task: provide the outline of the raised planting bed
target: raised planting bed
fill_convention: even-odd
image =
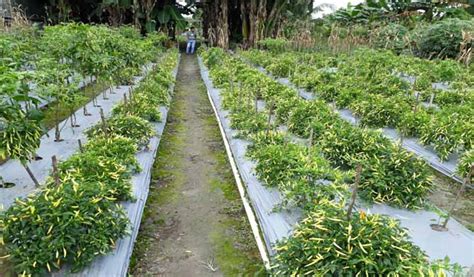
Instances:
[[[252,67],[244,64],[238,60],[214,53],[204,53],[206,61],[213,65],[211,74],[201,62],[201,72],[221,125],[232,153],[229,158],[233,159],[245,186],[246,194],[257,218],[268,253],[280,255],[275,265],[284,266],[281,262],[281,251],[287,251],[285,244],[281,244],[275,249],[274,243],[291,236],[293,229],[301,219],[309,215],[308,211],[319,209],[319,197],[329,197],[335,201],[345,198],[349,192],[347,185],[354,181],[349,178],[355,171],[344,172],[337,169],[326,168],[327,162],[317,159],[313,161],[318,165],[314,167],[304,159],[299,158],[300,153],[305,153],[307,140],[295,137],[295,127],[279,125],[279,133],[272,129],[266,132],[269,122],[281,124],[283,115],[292,116],[302,100],[297,100],[298,92],[270,80],[262,73],[255,72]],[[408,229],[407,234],[412,249],[419,247],[433,261],[449,256],[452,261],[468,267],[472,266],[472,247],[474,236],[470,231],[454,220],[449,221],[449,232],[438,232],[431,229],[430,224],[435,223],[439,220],[439,214],[428,211],[413,211],[389,206],[385,204],[368,204],[358,199],[355,204],[357,217],[363,219],[364,215],[370,215],[371,221],[378,213],[392,219],[382,224],[396,224]],[[302,187],[295,182],[295,186],[275,178],[286,177],[289,173],[298,176],[299,172],[316,174],[314,183],[302,178]],[[265,151],[275,151],[267,158],[254,151],[268,143]],[[314,131],[314,153],[321,151],[317,141],[317,131]],[[414,198],[411,205],[424,199],[421,195]],[[274,137],[265,138],[265,132],[275,133]],[[377,188],[366,187],[367,192],[373,191]],[[317,178],[332,179],[329,183]],[[335,119],[339,116],[335,113],[329,117]],[[282,151],[282,159],[278,158],[278,151]],[[278,164],[287,165],[278,170]],[[280,145],[280,138],[287,142]],[[325,111],[324,106],[315,105]],[[261,93],[258,96],[248,93]],[[252,149],[249,157],[248,147]],[[265,175],[270,172],[277,175]],[[290,183],[297,179],[288,179]],[[437,243],[433,246],[433,237]],[[422,265],[414,265],[412,269]],[[232,91],[237,94],[232,97]],[[285,120],[286,124],[293,122]],[[384,247],[390,248],[390,243]],[[339,179],[342,183],[334,182]],[[286,102],[285,95],[289,97]],[[238,111],[243,107],[243,112]],[[405,201],[401,196],[400,201]]]
[[[153,68],[153,72],[137,87],[122,87],[105,102],[100,102],[107,111],[94,122],[87,123],[88,130],[82,129],[79,137],[87,137],[80,152],[75,154],[66,147],[61,149],[64,153],[53,152],[59,157],[58,168],[40,189],[32,193],[28,198],[16,200],[2,215],[3,225],[3,242],[17,273],[49,275],[70,275],[71,270],[76,274],[86,276],[125,276],[147,196],[150,176],[150,172],[159,142],[159,136],[163,131],[177,67],[178,53],[170,52],[161,58],[158,66]],[[52,210],[59,212],[59,216],[66,217],[69,223],[58,221],[45,230],[42,226],[50,224],[37,222],[35,217],[30,217],[30,209],[46,222],[56,220],[56,215],[47,211]],[[22,235],[14,231],[24,223],[32,226],[23,229],[24,235],[33,238],[26,241],[16,238]],[[77,143],[78,133],[69,142],[71,148],[78,149]],[[30,232],[35,232],[44,239],[36,239]],[[148,105],[139,104],[141,100],[146,98]],[[47,172],[50,167],[45,165],[41,172]],[[24,205],[30,207],[28,210],[23,209]],[[98,255],[108,256],[95,259]],[[117,98],[112,104],[112,96]],[[121,103],[112,107],[113,103]],[[58,143],[65,145],[65,141]]]

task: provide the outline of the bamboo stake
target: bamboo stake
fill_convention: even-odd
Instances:
[[[100,115],[102,123],[102,128],[105,136],[108,136],[108,133],[106,120],[104,114],[102,107],[100,110]]]
[[[57,159],[55,155],[54,156],[53,154],[52,159],[53,175],[56,187],[60,185],[59,174],[57,163]]]
[[[430,97],[429,105],[432,106],[434,101],[435,95],[433,92]]]
[[[26,163],[24,164],[23,165],[23,166],[32,180],[35,185],[35,187],[39,187],[40,185],[38,181],[29,167]]]
[[[347,220],[350,220],[352,215],[352,211],[354,206],[357,194],[358,187],[360,183],[360,179],[361,175],[362,167],[360,164],[358,164],[356,169],[356,173],[354,187],[352,192],[351,201],[347,213]]]
[[[81,140],[82,139],[78,139],[78,143],[80,152],[83,153],[84,151],[83,146]]]
[[[474,164],[471,166],[468,174],[464,180],[462,185],[458,192],[454,201],[448,213],[447,217],[442,226],[442,228],[447,229],[447,226],[448,222],[450,219],[457,203],[461,196],[466,186],[470,185],[472,176],[474,171]]]
[[[272,101],[269,106],[269,111],[268,115],[267,126],[266,135],[268,135],[271,129],[271,120],[273,112],[274,106],[273,101]]]
[[[258,113],[258,98],[256,94],[255,97],[254,101],[255,105],[255,113]]]
[[[241,83],[239,80],[238,85],[238,98],[237,96],[238,100],[238,111],[242,110],[241,109],[241,105],[242,91]]]

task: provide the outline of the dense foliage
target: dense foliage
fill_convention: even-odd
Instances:
[[[259,179],[264,185],[278,189],[283,197],[281,208],[301,208],[305,217],[290,237],[277,244],[272,273],[276,275],[353,275],[366,273],[372,275],[433,273],[424,252],[410,242],[406,231],[394,220],[382,215],[372,215],[355,211],[348,220],[346,205],[350,193],[349,186],[354,180],[354,168],[361,164],[362,171],[359,186],[360,196],[364,199],[409,208],[420,208],[431,186],[430,175],[426,164],[392,143],[378,132],[359,128],[344,121],[324,102],[317,100],[302,100],[295,89],[290,89],[240,60],[213,48],[202,54],[205,64],[212,64],[211,75],[214,85],[220,89],[224,107],[229,113],[230,124],[248,141],[247,156],[256,162],[255,171]],[[252,124],[236,124],[234,123],[252,121],[259,117],[263,118],[261,127],[257,128]],[[441,267],[439,272],[446,270]]]
[[[2,84],[0,94],[0,137],[4,138],[0,141],[0,159],[12,158],[20,160],[25,166],[34,156],[43,133],[42,126],[43,115],[40,104],[49,104],[49,108],[54,110],[55,131],[55,141],[61,141],[61,133],[59,112],[65,109],[71,111],[69,120],[72,127],[76,126],[75,122],[76,104],[85,100],[84,90],[79,89],[79,80],[85,81],[93,78],[97,81],[112,86],[130,82],[133,76],[139,74],[143,65],[156,60],[156,52],[161,46],[156,42],[162,39],[154,35],[143,38],[137,30],[131,27],[123,27],[115,29],[103,26],[93,26],[82,24],[63,24],[44,28],[42,32],[29,28],[0,33],[0,79]],[[84,114],[88,113],[84,108]]]
[[[322,276],[328,275],[343,276],[353,276],[358,274],[367,276],[374,275],[382,275],[386,276],[393,275],[407,276],[420,274],[426,264],[426,258],[423,252],[410,241],[406,230],[400,227],[397,221],[380,215],[368,215],[363,212],[354,213],[350,220],[347,220],[343,203],[336,203],[324,200],[318,204],[318,208],[308,213],[304,219],[298,224],[291,237],[281,242],[276,246],[277,254],[274,258],[275,262],[274,267],[276,275],[287,276],[305,275]]]
[[[428,58],[435,57],[446,58],[444,57],[453,58],[458,57],[460,51],[461,43],[467,43],[466,48],[474,47],[474,40],[466,40],[464,36],[465,33],[474,33],[474,19],[470,20],[461,20],[456,18],[444,20],[431,25],[424,27],[419,30],[419,37],[417,40],[417,46],[415,52],[418,56]]]
[[[148,121],[136,116],[116,115],[105,122],[101,122],[90,131],[93,135],[80,153],[76,153],[58,165],[58,171],[54,172],[38,192],[29,196],[25,199],[17,199],[12,206],[0,214],[0,240],[5,246],[18,274],[29,275],[45,275],[68,264],[73,272],[77,272],[92,262],[96,256],[105,254],[114,248],[118,240],[127,235],[129,231],[129,220],[124,209],[120,204],[121,201],[133,201],[131,178],[134,173],[140,171],[140,167],[135,156],[140,147],[154,135],[154,128]],[[176,65],[177,53],[169,53],[163,59],[164,63],[159,69],[144,80],[142,86],[165,90],[152,105],[169,101],[168,89],[164,89],[171,84],[169,73]]]
[[[453,61],[442,60],[430,61],[407,56],[397,56],[389,52],[366,49],[359,49],[349,56],[344,54],[333,56],[329,54],[325,57],[316,53],[312,59],[308,59],[309,54],[299,53],[295,57],[295,53],[275,55],[255,50],[242,53],[245,57],[264,66],[270,71],[274,68],[272,64],[286,63],[290,71],[286,76],[297,85],[313,91],[321,98],[343,109],[350,109],[359,118],[358,123],[370,127],[395,127],[402,135],[418,137],[421,143],[434,148],[440,159],[446,160],[454,153],[462,153],[472,149],[474,135],[472,131],[474,113],[471,87],[473,83],[471,68],[465,68]],[[448,90],[433,87],[434,82],[452,82]],[[298,66],[304,62],[307,66]]]

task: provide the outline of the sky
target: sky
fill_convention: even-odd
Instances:
[[[325,0],[314,0],[314,6],[316,6],[322,4],[329,4],[333,5],[335,9],[340,9],[338,8],[346,7],[348,3],[351,3],[353,5],[359,4],[360,3],[364,1],[362,0],[331,0],[333,1]],[[325,9],[323,12],[316,14],[313,15],[314,18],[318,18],[323,16],[322,15],[326,14],[331,12],[331,9]]]
[[[338,8],[346,7],[348,3],[355,5],[360,3],[364,1],[362,0],[314,0],[314,6],[316,6],[322,4],[329,4],[333,5],[335,9],[340,9]],[[315,18],[323,17],[321,16],[323,15],[331,12],[331,9],[326,9],[326,10],[320,13],[312,15]],[[185,0],[178,0],[177,2],[182,3],[180,4],[185,4]]]

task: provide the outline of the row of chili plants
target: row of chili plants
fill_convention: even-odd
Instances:
[[[298,224],[290,237],[281,241],[275,246],[276,254],[273,258],[272,273],[278,276],[317,275],[381,275],[403,276],[442,273],[446,270],[460,271],[460,267],[444,261],[429,263],[425,253],[410,241],[407,231],[395,220],[388,217],[352,210],[349,185],[358,178],[361,199],[410,208],[420,208],[432,184],[426,164],[381,136],[378,132],[361,130],[342,120],[322,101],[306,101],[300,98],[296,90],[280,84],[237,58],[230,57],[220,49],[213,48],[202,54],[215,86],[220,89],[224,108],[229,111],[231,127],[239,131],[237,135],[251,142],[247,150],[247,156],[256,162],[255,172],[264,185],[278,188],[284,198],[280,208],[300,207],[304,212],[304,219]],[[299,143],[295,136],[309,139],[307,144]],[[258,102],[264,100],[265,108],[260,110]],[[287,126],[288,132],[282,130],[282,126]]]
[[[135,155],[138,151],[146,150],[150,138],[155,135],[155,126],[150,123],[160,121],[160,106],[168,106],[171,98],[169,87],[174,81],[172,71],[177,62],[177,53],[173,51],[165,55],[151,74],[144,79],[138,88],[125,97],[123,102],[114,107],[111,118],[102,121],[86,131],[88,142],[80,151],[59,164],[43,186],[36,192],[24,199],[17,199],[11,207],[0,214],[0,238],[18,274],[40,276],[61,268],[66,264],[73,272],[77,272],[92,262],[96,256],[105,254],[114,248],[118,240],[128,234],[130,222],[120,202],[133,200],[131,176],[141,170]]]
[[[55,141],[61,141],[60,111],[69,110],[70,115],[69,122],[72,128],[77,127],[75,120],[77,104],[86,98],[85,90],[79,89],[79,81],[94,77],[97,82],[105,84],[112,90],[113,85],[130,84],[134,76],[139,74],[143,65],[154,61],[161,48],[162,35],[152,34],[143,39],[138,31],[131,27],[123,27],[115,29],[104,26],[97,26],[72,23],[63,25],[47,26],[43,32],[30,28],[0,34],[0,81],[0,159],[10,158],[19,160],[27,169],[34,181],[38,185],[27,165],[34,156],[40,144],[40,139],[46,131],[42,123],[44,118],[43,111],[38,105],[42,99],[50,101],[49,108],[54,110],[55,118]],[[90,114],[84,105],[83,112],[86,116]],[[30,92],[33,83],[35,93]],[[107,98],[105,90],[102,97]]]
[[[328,53],[313,53],[309,54],[292,52],[279,54],[256,50],[241,53],[244,57],[264,67],[275,76],[288,77],[296,85],[316,93],[319,98],[332,103],[339,108],[350,109],[360,120],[361,125],[375,128],[395,127],[403,137],[418,137],[422,144],[433,147],[441,160],[448,159],[452,153],[458,152],[462,154],[457,172],[465,178],[474,159],[473,143],[474,139],[474,67],[466,68],[451,60],[430,61],[407,56],[397,56],[390,52],[363,48],[349,54],[332,55]],[[449,82],[450,89],[441,89],[431,84],[438,81]],[[414,82],[410,84],[405,78],[400,78],[401,72],[411,75]]]

